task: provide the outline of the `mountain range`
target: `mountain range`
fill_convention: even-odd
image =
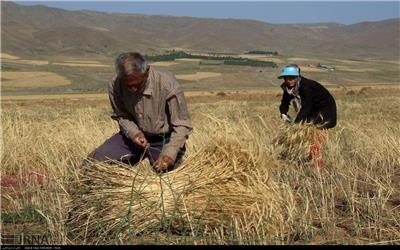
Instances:
[[[83,10],[79,11],[71,11],[39,5],[31,6],[24,6],[11,2],[1,2],[2,40],[2,52],[20,56],[50,55],[85,55],[89,54],[110,56],[123,51],[140,51],[147,54],[164,52],[173,49],[192,51],[200,51],[230,53],[241,53],[252,50],[259,50],[276,51],[284,55],[316,55],[337,57],[388,58],[399,58],[400,41],[400,19],[390,19],[373,22],[364,22],[348,25],[333,23],[295,24],[275,24],[252,20],[232,19],[219,19],[184,17],[131,14],[121,14]]]

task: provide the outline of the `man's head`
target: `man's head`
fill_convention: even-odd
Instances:
[[[135,93],[143,88],[143,86],[147,79],[149,67],[144,57],[140,53],[132,52],[126,52],[128,53],[123,53],[118,56],[115,63],[116,71],[118,76],[121,80],[123,84],[127,87],[130,92]]]
[[[278,78],[278,79],[282,79],[283,78],[288,87],[291,88],[295,86],[299,79],[301,75],[300,74],[300,69],[298,65],[296,64],[292,64],[285,66],[282,70],[281,74]]]

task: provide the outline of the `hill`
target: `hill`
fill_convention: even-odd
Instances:
[[[304,24],[274,24],[251,20],[195,18],[189,17],[155,16],[132,14],[118,14],[90,11],[70,11],[38,5],[34,6],[23,6],[10,2],[2,2],[2,52],[24,56],[63,54],[72,55],[96,54],[110,56],[120,52],[137,50],[146,53],[156,53],[175,48],[194,51],[209,51],[231,53],[241,53],[251,50],[273,50],[285,55],[317,55],[343,57],[367,57],[396,58],[400,56],[399,49],[400,19],[391,19],[375,22],[366,22],[349,25],[330,23]]]

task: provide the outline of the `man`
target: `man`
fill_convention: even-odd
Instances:
[[[298,112],[297,116],[294,122],[297,123],[307,122],[315,124],[323,131],[314,134],[310,149],[310,157],[315,165],[319,167],[323,167],[324,163],[322,156],[322,144],[324,143],[326,136],[324,130],[335,127],[337,121],[336,104],[334,99],[327,89],[317,82],[306,78],[300,75],[300,68],[294,63],[283,68],[281,74],[277,79],[284,79],[284,83],[281,84],[281,87],[284,91],[279,109],[281,114],[281,118],[287,122],[291,123],[293,121],[287,113],[289,109],[290,102],[292,101],[296,112]]]
[[[279,109],[283,120],[290,122],[292,121],[290,117],[287,113],[289,109],[290,102],[293,101],[294,108],[298,113],[294,123],[309,122],[316,124],[319,128],[327,129],[335,127],[337,122],[336,105],[334,98],[328,91],[328,90],[319,83],[301,76],[300,73],[300,68],[294,63],[283,68],[281,74],[277,79],[284,79],[284,83],[281,84],[281,87],[284,91]]]
[[[136,164],[146,156],[156,172],[172,171],[179,165],[185,152],[185,142],[192,131],[192,127],[184,95],[176,79],[171,73],[154,68],[148,65],[144,57],[138,53],[129,52],[120,54],[116,60],[116,75],[109,86],[109,97],[113,111],[112,118],[118,122],[120,130],[90,154],[90,158],[100,161],[114,160],[132,164]]]

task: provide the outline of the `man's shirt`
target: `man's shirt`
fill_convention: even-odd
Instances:
[[[184,145],[186,140],[193,129],[191,123],[184,95],[175,77],[171,73],[150,67],[148,78],[144,86],[143,90],[133,94],[124,85],[116,76],[111,82],[109,86],[109,97],[113,111],[112,118],[118,121],[121,131],[129,138],[133,139],[139,132],[143,132],[147,136],[171,133],[170,141],[164,146],[162,154],[170,157],[175,161],[178,151]]]

